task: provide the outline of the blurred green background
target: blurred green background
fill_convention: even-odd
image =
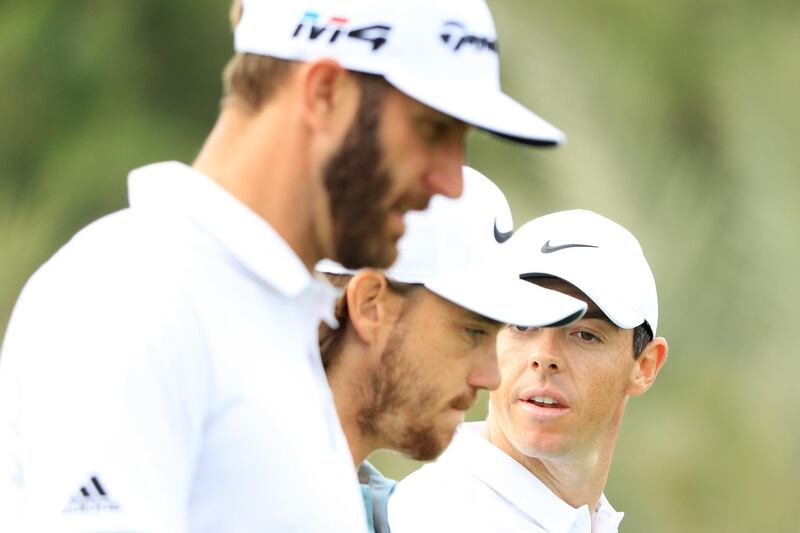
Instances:
[[[627,0],[560,2],[537,0],[489,0],[499,32],[504,88],[567,132],[570,143],[555,150],[526,149],[477,132],[470,139],[470,163],[495,179],[509,196],[518,226],[536,215],[573,207],[591,208],[620,222],[639,236],[658,280],[661,305],[660,333],[670,341],[670,357],[653,391],[630,402],[606,492],[615,507],[626,512],[622,532],[798,532],[800,521],[795,505],[800,493],[800,388],[795,385],[800,368],[794,335],[800,290],[795,274],[800,270],[800,30],[800,2],[742,0],[656,3]],[[126,206],[125,179],[130,168],[162,159],[192,160],[214,121],[220,92],[219,74],[231,51],[225,0],[81,2],[5,0],[0,10],[0,335],[25,279],[78,229],[101,214]],[[373,458],[388,473],[401,478],[418,464],[382,451]],[[474,420],[486,413],[484,400],[469,415]]]

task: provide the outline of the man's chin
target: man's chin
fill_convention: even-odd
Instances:
[[[553,435],[538,435],[538,438],[527,434],[525,437],[520,438],[517,442],[512,444],[523,456],[534,458],[552,460],[562,460],[570,454],[570,447],[567,440]]]
[[[416,442],[412,449],[405,453],[411,458],[418,461],[428,461],[436,459],[449,445],[456,431],[456,427],[452,427],[451,429],[435,433],[431,431],[424,435],[420,434],[416,436]]]
[[[380,253],[375,254],[375,263],[372,267],[385,269],[390,267],[394,264],[398,257],[398,252],[397,241],[383,243]]]
[[[419,461],[428,461],[435,460],[446,449],[447,445],[438,445],[434,447],[428,447],[416,450],[412,453],[407,454],[410,458]]]
[[[340,252],[335,259],[346,268],[355,270],[361,268],[372,268],[383,269],[392,266],[398,257],[398,252],[397,239],[381,239],[380,242],[377,238],[369,242],[360,238],[361,247],[357,249],[351,249],[343,247],[339,247]]]

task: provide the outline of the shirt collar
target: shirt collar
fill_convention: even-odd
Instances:
[[[472,429],[462,426],[456,434],[451,445],[438,461],[444,463],[451,462],[480,480],[524,513],[531,517],[548,531],[570,531],[576,522],[591,519],[588,507],[574,508],[562,500],[534,475],[523,466]],[[618,526],[624,514],[616,512],[602,494],[597,510],[595,532],[617,531]]]
[[[130,206],[135,209],[159,209],[185,215],[209,234],[223,246],[245,267],[287,297],[294,298],[310,288],[314,299],[334,302],[338,293],[323,276],[312,275],[289,245],[268,222],[215,182],[191,167],[176,161],[170,161],[148,165],[134,170],[129,174],[128,183]],[[330,316],[324,317],[327,323],[333,316],[331,311]]]
[[[617,512],[611,505],[603,494],[599,500],[595,518],[595,525],[594,530],[596,533],[613,532],[617,532],[620,524],[624,516],[624,512]]]
[[[396,486],[396,481],[386,478],[372,465],[365,460],[358,469],[358,477],[367,510],[368,523],[370,530],[376,533],[389,533],[388,510],[388,501]]]

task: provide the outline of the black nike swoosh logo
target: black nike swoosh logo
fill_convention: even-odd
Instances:
[[[499,231],[497,227],[497,222],[495,218],[494,227],[494,237],[496,241],[501,244],[508,240],[513,234],[513,229],[507,232],[503,232]]]
[[[597,248],[599,247],[594,245],[580,244],[568,244],[555,246],[551,246],[549,240],[545,242],[541,249],[541,252],[546,254],[569,248],[585,247],[588,248]]]

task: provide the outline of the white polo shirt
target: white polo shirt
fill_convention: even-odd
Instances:
[[[543,533],[615,533],[623,516],[612,508],[604,496],[600,498],[593,530],[588,506],[576,509],[559,498],[528,470],[479,434],[474,428],[462,426],[447,449],[436,462],[424,466],[401,481],[389,501],[388,514],[392,533],[418,533],[452,531],[462,533],[515,533],[520,532]]]
[[[331,310],[337,293],[326,281],[313,277],[292,250],[265,221],[208,178],[185,165],[169,161],[137,169],[129,177],[130,208],[102,218],[80,232],[35,273],[22,292],[9,325],[0,362],[0,531],[183,533],[187,532],[366,532],[366,520],[356,474],[319,357],[316,331],[320,320],[334,321]]]

